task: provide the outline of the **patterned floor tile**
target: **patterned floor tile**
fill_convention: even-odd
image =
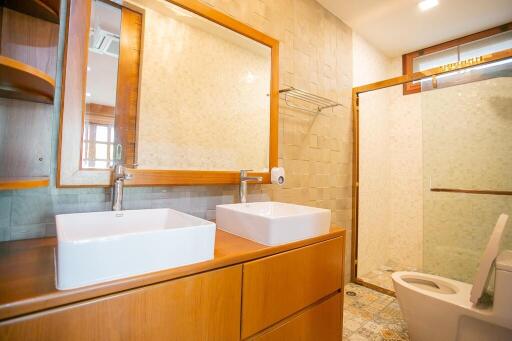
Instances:
[[[344,309],[344,320],[343,341],[409,341],[406,325],[402,318],[399,306],[395,298],[349,282],[345,287],[345,293],[350,292],[356,294],[353,296],[345,294]]]

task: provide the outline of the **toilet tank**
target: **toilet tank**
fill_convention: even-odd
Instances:
[[[508,328],[512,329],[512,250],[507,250],[500,253],[496,260],[496,277],[495,284],[493,308],[495,315],[501,317]]]

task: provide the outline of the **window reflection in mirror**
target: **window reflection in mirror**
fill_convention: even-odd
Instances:
[[[91,11],[86,82],[85,107],[83,130],[82,157],[82,168],[104,169],[112,167],[114,155],[114,137],[116,93],[120,45],[121,9],[107,2],[99,0],[92,0]]]

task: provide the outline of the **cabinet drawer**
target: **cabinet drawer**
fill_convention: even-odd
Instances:
[[[341,236],[333,239],[244,264],[243,273],[242,318],[242,338],[246,338],[293,314],[341,288],[342,284],[343,270],[344,240]]]
[[[123,293],[5,321],[0,323],[0,340],[50,340],[54,341],[85,340],[153,340],[239,340],[240,329],[241,278],[242,266],[238,265],[183,278],[128,291]]]
[[[326,341],[340,341],[342,338],[342,323],[341,318],[342,306],[341,293],[338,293],[324,301],[309,308],[301,312],[289,320],[258,335],[250,339],[256,341],[279,341],[284,340],[307,341],[315,341],[319,340]]]

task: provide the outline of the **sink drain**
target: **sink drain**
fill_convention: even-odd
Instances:
[[[351,296],[356,296],[358,295],[354,292],[352,291],[348,291],[347,290],[346,295]]]

